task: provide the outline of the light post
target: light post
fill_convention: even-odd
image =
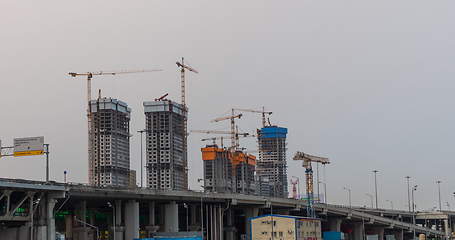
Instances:
[[[372,195],[368,193],[365,194],[370,198],[371,208],[375,207],[373,205],[373,195]]]
[[[200,212],[201,216],[201,230],[202,240],[204,240],[204,222],[203,205],[203,196],[205,189],[205,188],[202,184],[201,186],[203,190],[201,192],[201,203],[200,201],[201,207],[201,214]],[[204,179],[199,178],[198,180],[197,178],[198,183],[202,182],[200,181],[204,182]]]
[[[147,131],[144,129],[145,130],[140,130],[136,132],[140,133],[141,142],[140,147],[141,145],[141,165],[140,170],[141,168],[141,175],[140,173],[141,179],[141,189],[143,186],[143,133]]]
[[[413,215],[412,213],[413,219],[413,237],[415,240],[415,227],[416,221],[415,210],[414,193],[417,189],[417,185],[415,185],[412,189],[412,211]]]
[[[411,208],[410,197],[410,179],[411,177],[409,176],[404,177],[407,179],[407,184],[408,200],[408,204],[409,212],[411,212]]]
[[[349,207],[352,208],[351,195],[351,189],[346,187],[344,187],[342,188],[348,192]]]
[[[116,240],[116,216],[115,207],[113,203],[112,205],[109,201],[108,204],[107,202],[108,206],[112,208],[113,216],[113,240]]]
[[[439,202],[439,211],[442,211],[441,196],[440,187],[441,181],[440,180],[436,181],[436,182],[438,186],[438,190]]]
[[[296,198],[300,199],[301,194],[300,189],[300,178],[295,176],[292,176],[292,177],[297,179],[298,186],[297,184],[297,186],[298,190],[297,188],[298,193],[298,197]]]
[[[394,210],[393,201],[389,200],[386,200],[386,202],[390,202],[391,206],[391,210]]]
[[[377,173],[380,171],[376,170],[373,170],[374,175],[375,187],[375,197],[376,209],[378,209],[378,200],[377,185]]]
[[[324,185],[324,200],[325,204],[329,203],[327,201],[327,190],[326,183],[322,181],[320,181],[318,182]]]

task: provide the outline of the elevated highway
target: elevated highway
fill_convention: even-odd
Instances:
[[[67,239],[82,240],[94,240],[96,235],[107,233],[109,238],[111,232],[124,237],[115,239],[131,239],[140,235],[144,236],[157,231],[199,231],[203,229],[208,240],[225,239],[229,240],[240,239],[242,235],[248,236],[248,218],[269,213],[275,213],[305,216],[307,203],[301,200],[278,198],[268,198],[260,196],[237,194],[207,193],[194,191],[157,191],[145,188],[128,188],[96,187],[80,184],[47,183],[34,181],[11,179],[0,179],[0,239],[7,239],[6,236],[27,237],[22,239],[55,240],[55,231],[66,235]],[[411,238],[413,233],[442,238],[448,234],[442,229],[434,229],[421,225],[416,225],[394,216],[409,216],[408,212],[393,212],[355,208],[347,208],[342,206],[322,204],[315,204],[315,209],[322,222],[324,231],[344,231],[355,240],[363,240],[365,234],[376,232],[384,239],[384,235],[394,235],[397,240]]]

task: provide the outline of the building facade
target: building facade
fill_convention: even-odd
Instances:
[[[152,189],[161,190],[188,190],[187,158],[187,145],[185,135],[185,121],[187,112],[184,106],[169,100],[151,101],[143,103],[146,120],[146,134],[147,186]]]
[[[321,222],[319,219],[282,215],[273,215],[265,215],[249,219],[251,226],[251,235],[249,239],[260,240],[280,239],[281,240],[322,240],[321,227]]]
[[[220,148],[216,145],[207,145],[206,147],[201,149],[202,153],[203,164],[204,170],[204,191],[223,193],[229,193],[233,191],[233,178],[232,165],[230,157],[230,153],[227,149]]]
[[[286,140],[287,132],[287,128],[285,128],[274,126],[267,126],[258,130],[259,156],[256,168],[256,178],[259,185],[258,188],[260,192],[257,194],[264,196],[288,198],[288,193],[287,168],[286,155],[287,145]]]
[[[129,127],[131,110],[126,103],[112,98],[98,98],[100,99],[90,101],[89,108],[90,115],[89,116],[89,184],[97,186],[128,186],[130,181],[130,131]]]

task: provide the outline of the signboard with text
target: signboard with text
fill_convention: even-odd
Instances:
[[[22,156],[43,155],[44,153],[44,138],[45,137],[42,136],[38,137],[16,138],[14,140],[14,155],[15,157]]]

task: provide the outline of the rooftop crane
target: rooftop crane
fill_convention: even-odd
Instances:
[[[221,148],[225,147],[224,146],[224,141],[223,143],[224,137],[212,137],[210,138],[204,138],[200,140],[203,141],[210,141],[210,139],[213,143],[213,145],[216,145],[216,140],[220,139],[221,144]]]
[[[236,132],[235,119],[238,118],[240,119],[243,115],[241,114],[237,114],[237,116],[234,112],[234,109],[232,109],[232,113],[230,116],[222,117],[217,118],[212,120],[211,122],[218,122],[230,119],[231,135],[231,147],[234,148],[236,147]]]
[[[191,130],[190,132],[196,133],[215,134],[230,134],[232,137],[232,132],[230,131],[209,130],[208,130]],[[247,137],[252,136],[248,133],[240,133],[239,134],[238,129],[234,132],[234,145],[230,146],[232,150],[236,148],[238,146],[239,138],[240,137]],[[211,139],[210,137],[209,140]],[[223,139],[222,137],[221,139]]]
[[[162,69],[155,69],[153,70],[143,70],[123,71],[107,71],[89,72],[81,73],[71,72],[67,73],[72,77],[85,76],[87,77],[87,103],[88,105],[91,99],[91,81],[93,77],[93,76],[106,75],[116,75],[125,74],[136,73],[153,72],[162,71]],[[89,109],[86,110],[89,111]]]
[[[182,56],[181,63],[177,61],[176,64],[180,69],[181,75],[181,104],[186,107],[186,99],[185,82],[185,69],[191,72],[197,73],[198,74],[199,72],[191,67],[187,65],[184,64],[184,59]]]
[[[158,98],[155,98],[155,101],[166,101],[167,100],[166,97],[170,94],[167,93],[163,95]]]
[[[269,115],[273,114],[272,113],[271,111],[265,111],[265,110],[264,106],[261,112],[261,110],[245,109],[238,108],[234,108],[235,111],[246,112],[257,113],[261,113],[262,115],[262,126],[265,127],[267,123],[266,122],[266,114]]]
[[[314,203],[313,188],[313,172],[311,164],[313,162],[320,163],[324,165],[330,163],[330,162],[328,158],[315,156],[301,152],[297,151],[294,156],[292,160],[303,160],[303,162],[302,166],[306,169],[305,171],[306,183],[306,188],[308,200],[308,206],[307,211],[310,216],[311,217],[315,217],[315,212],[313,207]]]

